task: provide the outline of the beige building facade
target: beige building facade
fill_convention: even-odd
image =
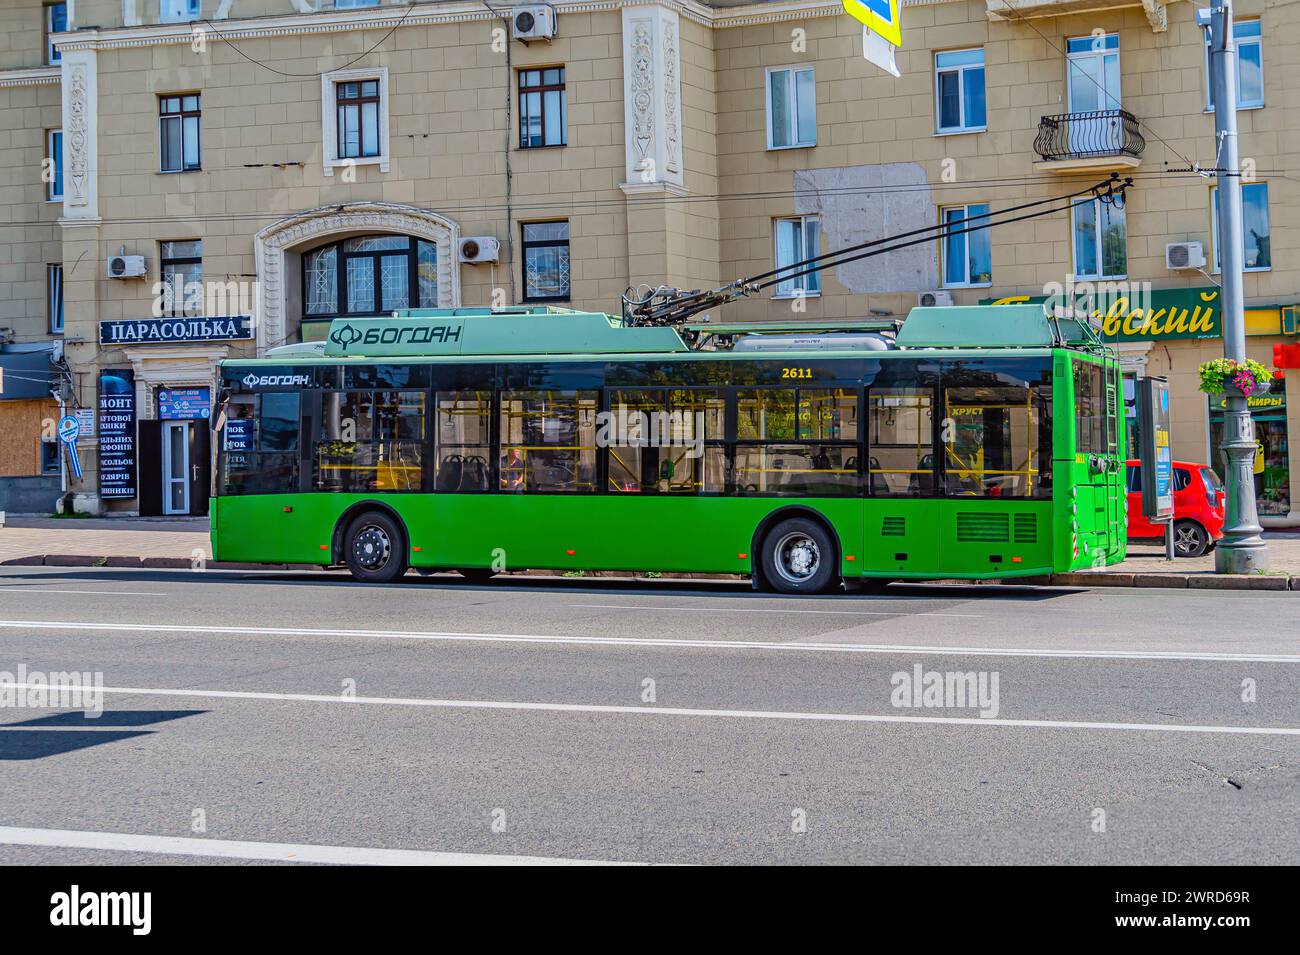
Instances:
[[[1112,335],[1137,373],[1169,375],[1175,399],[1175,456],[1209,461],[1215,412],[1196,388],[1196,365],[1221,349],[1213,316],[1198,331],[1173,319],[1189,301],[1217,313],[1212,181],[1195,170],[1215,165],[1204,38],[1185,0],[905,0],[898,80],[863,60],[860,30],[835,1],[582,0],[551,5],[336,0],[10,0],[0,12],[0,368],[0,508],[51,510],[63,494],[80,509],[127,513],[204,513],[214,362],[324,335],[330,317],[409,308],[553,303],[616,313],[629,286],[711,287],[819,253],[1052,198],[1056,213],[837,266],[727,306],[713,317],[749,321],[904,316],[925,295],[962,305],[1044,293],[1073,281],[1125,282],[1174,309],[1170,321],[1118,323]],[[1236,6],[1241,61],[1240,151],[1245,163],[1250,354],[1271,366],[1273,343],[1297,341],[1288,309],[1300,300],[1300,3],[1241,0]],[[1287,438],[1300,421],[1283,388],[1259,412],[1261,497],[1270,522],[1300,520],[1289,484],[1300,463]],[[1064,203],[1114,172],[1135,179],[1124,208]],[[55,420],[80,411],[79,480],[58,451]],[[29,369],[42,349],[49,357],[48,388]]]

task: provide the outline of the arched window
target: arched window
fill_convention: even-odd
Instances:
[[[434,243],[408,236],[376,235],[351,238],[323,246],[303,254],[303,321],[324,320],[350,315],[382,315],[399,309],[436,307],[438,302],[437,250]]]

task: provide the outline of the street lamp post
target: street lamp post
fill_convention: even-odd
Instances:
[[[1237,133],[1237,68],[1231,0],[1218,0],[1211,9],[1198,11],[1198,22],[1209,30],[1210,60],[1215,120],[1218,220],[1217,246],[1221,262],[1224,357],[1241,363],[1246,359],[1242,270],[1244,254],[1241,189]],[[1215,566],[1218,573],[1241,574],[1265,570],[1270,564],[1257,513],[1253,468],[1256,449],[1254,427],[1246,398],[1236,393],[1226,396],[1222,447],[1227,459],[1226,474],[1227,503],[1223,538],[1215,550]]]

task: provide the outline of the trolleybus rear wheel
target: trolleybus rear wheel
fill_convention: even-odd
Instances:
[[[778,523],[765,537],[761,555],[763,573],[766,580],[778,592],[790,594],[812,594],[825,592],[838,582],[836,549],[831,536],[820,523],[806,518],[791,518]]]

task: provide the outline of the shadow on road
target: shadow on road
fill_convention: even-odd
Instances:
[[[0,725],[0,761],[26,761],[39,759],[143,736],[155,735],[154,731],[125,729],[128,727],[141,727],[206,713],[205,710],[105,710],[97,717],[89,717],[79,710],[51,714],[15,723]]]
[[[359,583],[343,571],[278,571],[256,572],[207,569],[195,572],[150,569],[76,568],[51,568],[12,575],[9,579],[27,584],[44,581],[98,583],[113,581],[126,583],[191,581],[229,584],[349,587],[369,590],[519,592],[551,591],[575,594],[704,596],[742,600],[777,599],[867,602],[882,600],[975,600],[987,598],[1037,603],[1080,592],[1086,588],[983,583],[896,582],[881,590],[791,597],[772,593],[756,593],[747,580],[690,580],[655,578],[602,578],[503,575],[485,583],[473,583],[452,572],[421,576],[411,572],[399,581],[387,584]],[[0,596],[5,588],[0,582]]]

